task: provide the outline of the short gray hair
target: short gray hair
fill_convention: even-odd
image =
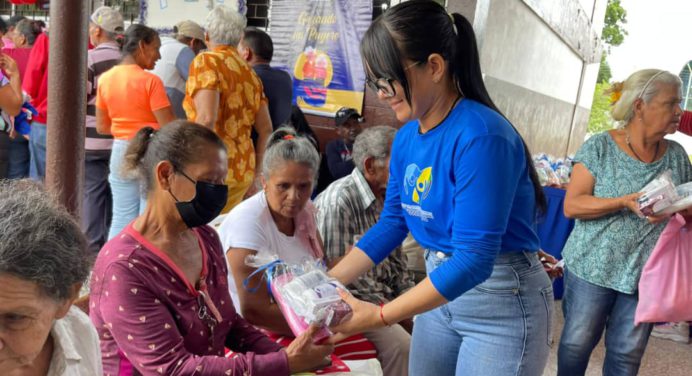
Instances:
[[[380,162],[384,162],[390,155],[391,151],[391,144],[397,131],[396,129],[390,126],[381,125],[367,128],[358,135],[354,143],[352,154],[355,166],[359,171],[364,172],[364,164],[366,159],[371,157]]]
[[[29,180],[0,180],[0,246],[0,274],[8,274],[25,281],[36,283],[44,295],[57,301],[63,301],[71,297],[74,285],[85,281],[89,272],[92,258],[87,252],[86,241],[79,226],[67,211],[63,208],[36,183]]]
[[[206,28],[210,42],[221,45],[237,46],[243,35],[247,22],[246,18],[239,12],[225,5],[219,5],[212,9],[206,18]]]
[[[659,92],[662,85],[676,86],[680,91],[682,83],[679,77],[669,72],[657,69],[646,69],[635,72],[631,75],[622,83],[615,83],[610,90],[612,92],[618,92],[621,94],[619,98],[613,105],[611,111],[613,119],[620,122],[624,125],[630,121],[634,116],[634,102],[641,98],[645,103],[649,103]]]
[[[262,172],[266,180],[268,179],[274,171],[284,163],[289,161],[305,165],[313,171],[315,181],[319,172],[320,161],[320,157],[315,147],[308,138],[297,135],[295,130],[291,127],[281,127],[272,133],[268,140],[263,159]]]

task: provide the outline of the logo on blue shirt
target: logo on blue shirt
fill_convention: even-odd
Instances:
[[[428,167],[422,170],[415,164],[411,164],[406,168],[404,180],[404,190],[407,195],[411,194],[412,201],[419,204],[426,199],[430,192],[433,180],[432,171],[432,167]]]

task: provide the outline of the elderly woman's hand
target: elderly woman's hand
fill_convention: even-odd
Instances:
[[[638,192],[630,194],[620,197],[621,203],[623,207],[628,209],[639,216],[644,217],[639,208],[639,204],[637,200],[643,193]]]
[[[299,336],[285,349],[288,359],[288,363],[291,374],[323,368],[331,364],[331,360],[329,356],[333,351],[334,347],[331,341],[325,344],[315,344],[313,338],[319,329],[319,326],[311,325],[308,330]]]
[[[664,214],[662,215],[646,216],[647,221],[652,224],[657,224],[666,220],[670,218],[672,216],[669,214]]]

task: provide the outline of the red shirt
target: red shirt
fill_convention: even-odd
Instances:
[[[13,58],[16,61],[22,82],[24,81],[25,74],[30,55],[32,48],[18,48],[14,47],[10,48],[4,47],[1,52]]]
[[[273,342],[238,315],[229,294],[227,279],[228,272],[221,244],[215,231],[207,225],[194,230],[199,240],[203,256],[202,280],[208,295],[221,319],[213,331],[198,316],[201,305],[198,294],[167,255],[144,238],[130,225],[103,247],[98,256],[91,276],[90,317],[98,332],[101,346],[104,374],[130,376],[135,374],[154,375],[289,375],[287,357],[279,345]],[[232,359],[224,357],[224,345],[238,354]]]
[[[47,120],[48,94],[48,63],[49,43],[46,33],[42,33],[37,38],[29,56],[24,79],[23,80],[23,89],[32,99],[31,103],[36,109],[39,114],[33,119],[40,123],[46,124]]]
[[[681,118],[679,129],[679,131],[688,135],[692,136],[692,111],[684,111]]]

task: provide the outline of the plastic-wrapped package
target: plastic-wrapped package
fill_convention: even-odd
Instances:
[[[327,274],[323,263],[315,261],[307,261],[298,265],[289,265],[277,259],[271,260],[259,260],[253,255],[246,257],[246,264],[264,272],[267,278],[269,291],[279,307],[294,335],[298,336],[307,330],[310,324],[315,324],[322,327],[314,337],[316,344],[332,335],[328,328],[347,320],[351,317],[352,311],[349,305],[342,300],[338,293],[337,289],[347,290],[341,283]]]
[[[568,184],[570,180],[571,170],[571,165],[570,165],[562,159],[557,159],[554,165],[554,170],[559,180],[561,185]]]
[[[646,216],[651,216],[661,212],[674,203],[680,198],[672,179],[672,173],[670,170],[666,170],[640,190],[642,194],[638,199],[639,208],[642,214]]]
[[[546,159],[540,159],[535,162],[536,169],[539,176],[539,180],[545,179],[545,183],[541,182],[543,184],[541,185],[557,186],[561,185],[560,179],[553,169],[550,162]]]
[[[544,186],[563,187],[569,183],[572,170],[572,157],[562,158],[556,158],[550,155],[544,153],[541,153],[534,155],[533,160],[540,184]]]

